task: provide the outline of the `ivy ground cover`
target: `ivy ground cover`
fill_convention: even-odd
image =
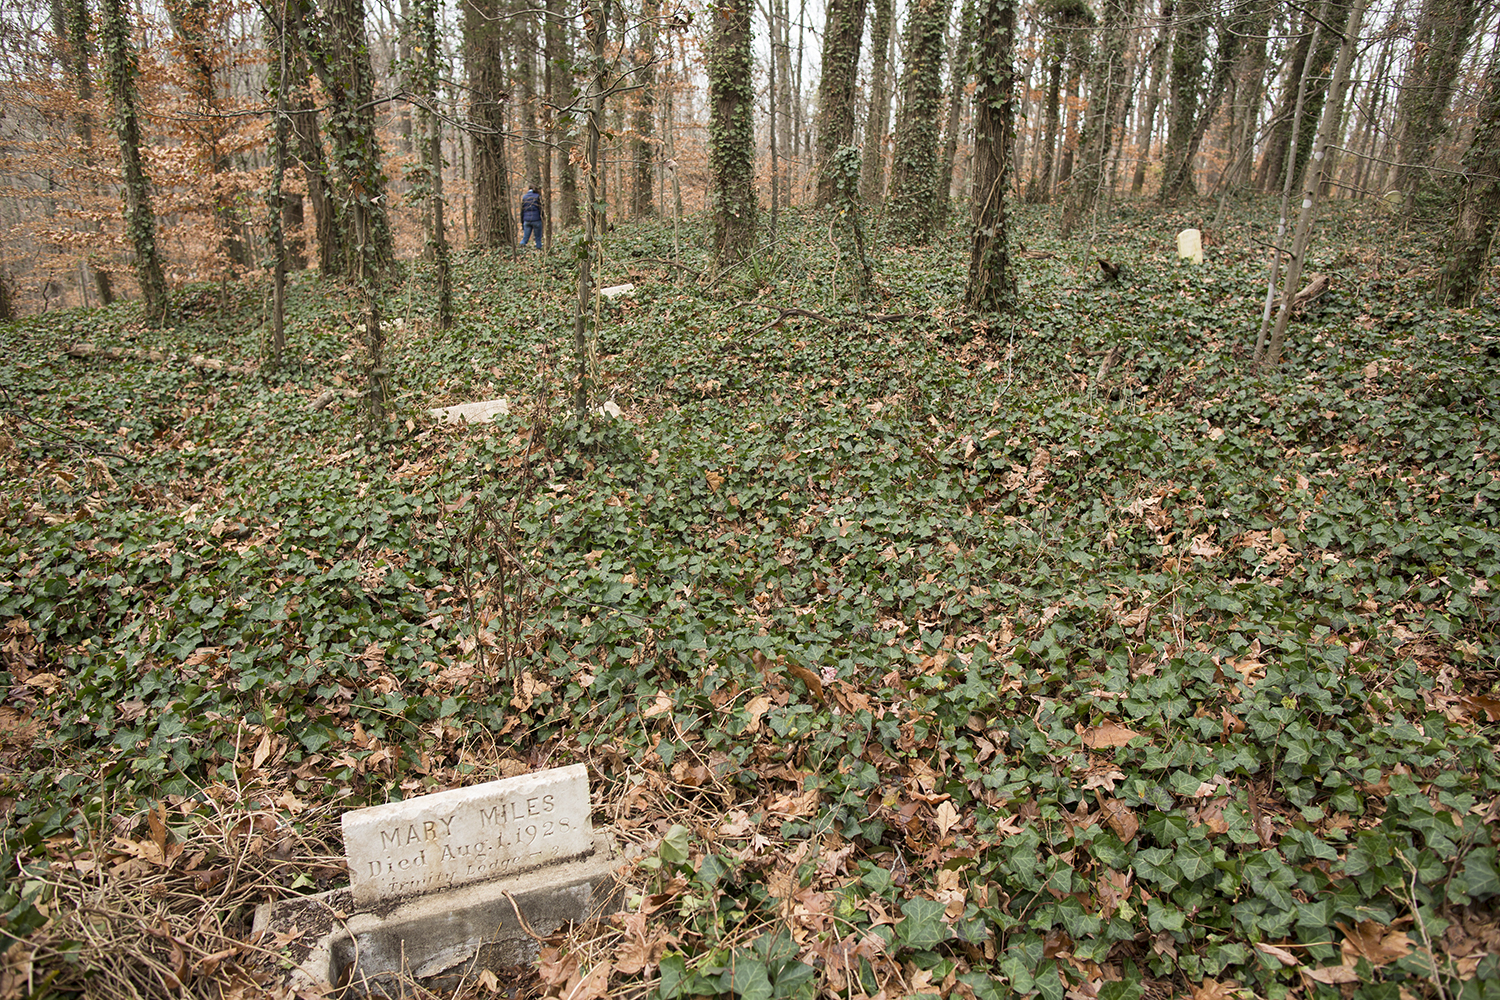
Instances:
[[[794,219],[753,265],[710,280],[671,265],[672,229],[623,225],[607,249],[606,282],[634,280],[634,295],[595,303],[588,368],[595,398],[621,415],[571,413],[571,272],[562,257],[466,261],[456,330],[433,330],[425,273],[413,267],[384,302],[400,417],[381,441],[366,436],[352,400],[308,404],[358,381],[360,317],[337,289],[306,278],[292,290],[288,367],[248,373],[264,338],[261,289],[203,290],[176,331],[144,329],[129,308],[48,315],[0,328],[4,526],[0,539],[0,808],[5,812],[2,995],[257,995],[275,992],[278,942],[251,938],[252,905],[340,882],[339,811],[573,760],[590,765],[597,820],[635,848],[623,914],[549,941],[536,970],[466,983],[472,995],[816,997],[1487,997],[1497,994],[1496,602],[1500,578],[1500,339],[1493,310],[1436,310],[1423,298],[1430,238],[1353,210],[1327,224],[1332,291],[1295,325],[1282,366],[1257,373],[1248,360],[1264,294],[1259,225],[1235,220],[1211,235],[1204,267],[1172,260],[1177,218],[1126,219],[1087,246],[1052,242],[1046,216],[1022,218],[1022,315],[984,324],[956,311],[966,267],[956,236],[930,249],[879,249],[872,300],[854,305],[824,218]],[[482,427],[436,425],[426,408],[505,394],[512,413]],[[68,356],[78,341],[129,349],[118,358]],[[1124,266],[1124,280],[1098,284],[1098,255]]]

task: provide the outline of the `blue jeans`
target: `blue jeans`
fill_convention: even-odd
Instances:
[[[524,247],[534,233],[535,239],[534,244],[536,248],[541,249],[542,245],[542,223],[539,221],[525,221],[523,224],[523,233],[520,245]]]

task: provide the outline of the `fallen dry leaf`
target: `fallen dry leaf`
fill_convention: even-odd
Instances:
[[[1412,949],[1412,943],[1404,932],[1391,930],[1373,919],[1360,922],[1352,929],[1341,923],[1336,925],[1346,936],[1341,948],[1346,964],[1352,966],[1357,958],[1365,958],[1374,967],[1382,967],[1407,955]]]
[[[1107,719],[1098,726],[1084,731],[1082,735],[1084,745],[1095,750],[1125,746],[1131,739],[1144,735]]]
[[[1325,984],[1332,985],[1347,983],[1356,983],[1360,981],[1358,975],[1351,966],[1342,965],[1314,969],[1304,968],[1300,970],[1309,978]]]
[[[960,821],[959,815],[951,801],[943,801],[937,808],[934,816],[940,836],[946,836]]]
[[[1257,950],[1277,959],[1287,966],[1296,966],[1300,964],[1298,959],[1288,951],[1273,945],[1263,942],[1256,942],[1255,946]]]

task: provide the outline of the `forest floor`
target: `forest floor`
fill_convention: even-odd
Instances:
[[[320,394],[361,384],[360,316],[340,287],[299,275],[289,293],[288,365],[263,369],[267,291],[261,284],[180,292],[181,325],[149,330],[131,303],[0,325],[0,683],[0,996],[247,997],[272,993],[278,941],[249,937],[253,905],[342,883],[341,811],[554,764],[589,765],[596,822],[644,853],[627,875],[629,913],[555,938],[534,973],[470,982],[466,995],[813,997],[1330,998],[1475,1000],[1500,995],[1497,721],[1500,717],[1500,314],[1428,305],[1443,225],[1405,227],[1373,206],[1337,203],[1316,232],[1309,269],[1331,275],[1331,289],[1294,325],[1278,369],[1252,368],[1275,208],[1257,201],[1208,233],[1205,265],[1178,262],[1174,235],[1197,218],[1127,203],[1087,241],[1058,242],[1050,215],[1029,210],[1018,219],[1022,315],[998,326],[975,325],[960,309],[968,252],[957,230],[927,249],[877,246],[869,300],[847,299],[853,272],[827,216],[792,216],[752,264],[708,281],[701,221],[683,225],[678,269],[671,226],[623,225],[609,240],[602,284],[635,281],[633,295],[595,304],[594,403],[614,400],[620,417],[571,413],[573,279],[567,254],[460,261],[455,329],[436,331],[429,274],[415,266],[384,300],[396,413],[385,442],[368,439],[352,399],[310,409]],[[474,428],[434,424],[426,408],[504,395],[511,415]],[[1125,266],[1122,281],[1101,284],[1097,256]]]

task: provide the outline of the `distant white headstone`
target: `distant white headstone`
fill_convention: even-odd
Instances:
[[[589,854],[594,848],[586,767],[572,765],[343,813],[342,824],[354,902],[362,905],[384,900],[408,897],[525,871]]]
[[[635,285],[631,282],[618,285],[612,286],[601,289],[599,294],[606,298],[611,299],[631,293],[635,290]]]
[[[1195,228],[1188,228],[1179,233],[1177,238],[1179,258],[1191,260],[1194,264],[1202,264],[1204,260],[1201,231]]]

